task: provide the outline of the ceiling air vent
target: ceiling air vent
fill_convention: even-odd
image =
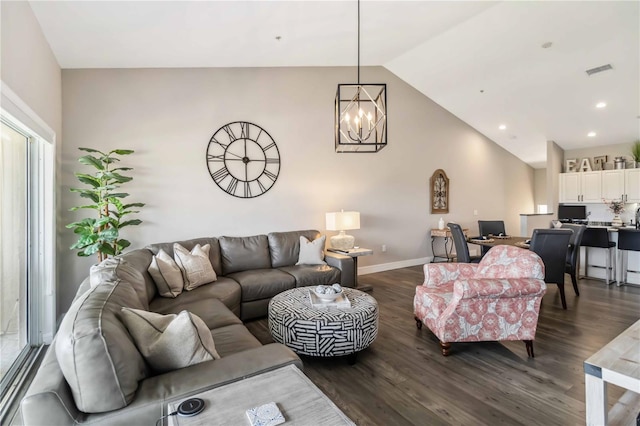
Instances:
[[[613,69],[611,65],[612,64],[607,64],[601,66],[586,70],[587,75],[590,76],[594,74]]]

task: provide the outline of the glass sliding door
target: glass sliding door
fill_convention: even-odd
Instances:
[[[0,379],[3,383],[10,368],[29,350],[28,321],[28,243],[29,239],[28,230],[29,205],[28,201],[29,175],[29,138],[2,121],[1,125],[0,166]]]

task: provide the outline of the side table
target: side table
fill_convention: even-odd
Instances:
[[[446,262],[452,262],[456,257],[453,253],[453,245],[454,247],[452,236],[450,229],[447,227],[443,229],[433,228],[430,231],[431,240],[431,244],[433,256],[431,263],[435,263],[437,258],[445,259]],[[434,243],[436,238],[444,238],[444,253],[438,255],[434,247]],[[468,236],[468,229],[464,227],[463,232],[466,238]]]
[[[372,286],[368,285],[358,286],[358,257],[362,256],[373,255],[373,250],[365,248],[358,247],[353,249],[343,250],[328,248],[328,250],[334,252],[352,257],[354,264],[354,288],[362,291],[369,292],[373,290]]]

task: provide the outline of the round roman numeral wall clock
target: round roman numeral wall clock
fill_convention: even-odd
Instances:
[[[216,185],[229,194],[241,198],[251,198],[259,196],[268,191],[274,184],[278,177],[280,169],[280,159],[278,147],[267,131],[255,124],[243,121],[236,121],[224,125],[214,133],[209,142],[207,149],[207,164],[209,172]]]

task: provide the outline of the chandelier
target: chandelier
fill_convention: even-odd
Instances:
[[[337,153],[356,152],[378,152],[387,145],[386,110],[387,105],[386,96],[386,84],[360,84],[360,0],[358,0],[358,31],[357,84],[338,84],[335,102],[335,148]]]

